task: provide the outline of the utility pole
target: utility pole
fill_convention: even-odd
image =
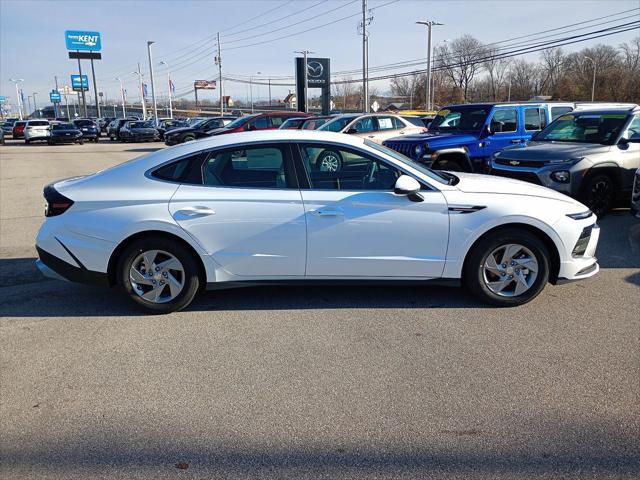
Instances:
[[[431,110],[431,87],[432,65],[431,59],[432,51],[432,26],[437,25],[442,25],[444,24],[431,20],[425,21],[417,21],[416,24],[424,25],[427,26],[428,33],[427,50],[427,75],[425,87],[425,110]]]
[[[9,80],[15,84],[16,94],[16,99],[19,112],[19,119],[23,121],[23,107],[21,99],[20,90],[18,86],[18,83],[23,82],[25,81],[22,79],[14,79],[12,78]]]
[[[215,58],[215,62],[218,66],[219,74],[219,87],[220,109],[220,115],[223,116],[224,114],[224,95],[223,88],[222,67],[221,44],[220,38],[220,34],[218,31],[217,36],[217,57]]]
[[[169,117],[173,120],[172,99],[172,87],[173,85],[171,79],[171,73],[170,68],[168,63],[164,61],[162,61],[158,64],[162,65],[166,65],[168,73],[167,75],[168,81],[168,99]]]
[[[367,7],[367,0],[362,0],[362,21],[360,25],[362,32],[362,42],[363,52],[362,56],[363,64],[363,113],[369,113],[370,110],[369,103],[368,74],[368,26],[372,20],[372,17],[367,17],[368,10]]]
[[[59,103],[57,102],[55,103],[54,104],[54,114],[56,118],[60,116],[59,113],[58,109],[59,107]],[[54,76],[55,88],[56,92],[58,92],[58,85],[57,76]]]
[[[306,50],[301,51],[297,51],[293,53],[303,54],[304,60],[303,59],[304,64],[303,68],[304,72],[304,90],[303,88],[304,93],[303,97],[304,103],[304,112],[307,113],[309,112],[308,99],[308,64],[307,59],[309,54],[316,53]],[[300,103],[298,99],[298,104]],[[299,110],[299,104],[298,107]]]
[[[593,103],[595,96],[595,92],[596,72],[596,64],[597,66],[596,60],[590,57],[586,56],[584,58],[592,62],[593,66],[593,76],[592,85],[591,100]]]
[[[93,80],[93,84],[95,100],[97,116],[99,119],[101,116],[101,112],[98,93],[97,89],[97,85],[94,66],[94,61],[92,57],[91,62],[91,68]]]
[[[154,80],[153,65],[152,60],[151,45],[156,42],[152,41],[147,41],[148,56],[150,72],[151,81],[152,97],[154,117],[155,126],[158,127],[158,117],[156,101],[155,93]]]
[[[122,104],[122,111],[123,117],[121,118],[126,118],[125,101],[124,89],[122,80],[116,76],[115,80],[119,81],[120,85],[121,96]],[[116,116],[115,113],[115,103],[114,106],[114,117]]]
[[[146,120],[146,108],[144,94],[143,79],[143,75],[141,72],[140,68],[140,64],[138,61],[138,70],[131,73],[134,74],[138,76],[139,82],[139,86],[141,98],[142,111],[143,119]]]
[[[36,96],[37,92],[35,92],[31,95],[33,96],[34,106],[34,113],[38,112],[37,111]],[[39,117],[40,117],[39,113],[38,116]]]
[[[271,108],[272,101],[271,88],[271,80],[269,77],[268,82],[269,100],[269,108]]]

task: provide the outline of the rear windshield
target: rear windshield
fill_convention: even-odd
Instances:
[[[51,126],[52,130],[62,130],[75,129],[76,127],[71,123],[61,123],[57,124],[54,124]]]
[[[82,127],[86,127],[95,126],[94,122],[90,120],[77,120],[73,122],[78,126]]]
[[[48,126],[49,124],[49,122],[45,121],[29,121],[29,126]]]
[[[129,128],[149,128],[153,127],[152,122],[144,122],[140,121],[138,122],[130,122],[129,124]]]
[[[318,128],[318,130],[326,131],[339,132],[344,129],[345,126],[357,117],[357,115],[351,116],[341,116],[334,119],[326,123]]]

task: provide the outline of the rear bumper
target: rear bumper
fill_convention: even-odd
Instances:
[[[93,285],[100,286],[110,286],[109,278],[107,273],[99,272],[88,270],[82,265],[79,267],[72,265],[37,246],[36,247],[40,259],[36,261],[36,265],[45,277],[59,280],[63,280]]]

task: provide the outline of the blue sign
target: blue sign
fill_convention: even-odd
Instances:
[[[53,103],[57,103],[61,102],[61,97],[60,93],[54,90],[53,89],[50,93],[50,101]]]
[[[83,90],[87,91],[89,87],[88,76],[86,75],[82,75],[82,79],[81,80],[80,75],[75,74],[77,75],[71,75],[71,79],[72,89],[75,91],[79,91]]]
[[[101,36],[99,32],[66,30],[65,33],[66,46],[67,50],[97,51],[101,51]]]

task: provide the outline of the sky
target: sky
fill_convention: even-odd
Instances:
[[[70,84],[69,75],[77,72],[77,62],[68,59],[64,38],[64,30],[85,30],[102,32],[102,60],[95,62],[98,89],[111,99],[119,95],[119,77],[123,80],[129,100],[139,101],[137,76],[132,73],[139,62],[148,84],[149,70],[146,42],[152,40],[157,95],[167,92],[167,69],[160,61],[168,62],[177,94],[191,90],[194,79],[217,79],[217,68],[214,63],[216,33],[220,31],[224,74],[238,77],[262,79],[272,78],[273,83],[292,83],[277,77],[293,75],[295,51],[311,50],[315,56],[331,58],[331,72],[362,69],[362,45],[358,30],[362,0],[157,0],[135,1],[105,0],[0,0],[0,94],[15,104],[15,87],[9,78],[21,78],[25,97],[36,93],[39,104],[48,104],[48,93],[54,86],[54,76],[58,77],[59,85]],[[433,29],[433,45],[468,33],[485,43],[502,41],[637,8],[640,4],[637,0],[369,0],[372,18],[369,28],[369,63],[371,67],[426,57],[426,28],[414,23],[418,20],[434,20],[444,24]],[[640,34],[637,30],[564,47],[569,52],[598,43],[618,45]],[[248,84],[225,82],[225,93],[242,100],[248,96]],[[637,11],[599,21],[616,21],[596,28],[589,24],[591,30],[638,19]],[[283,98],[293,86],[272,86],[272,98]],[[253,85],[253,99],[267,99],[268,87]],[[388,81],[378,81],[371,84],[381,92],[388,90]],[[200,98],[217,99],[217,91],[200,91]],[[89,61],[84,61],[83,74],[90,70]],[[530,54],[527,59],[534,60],[538,54]],[[362,77],[359,71],[352,78]]]

